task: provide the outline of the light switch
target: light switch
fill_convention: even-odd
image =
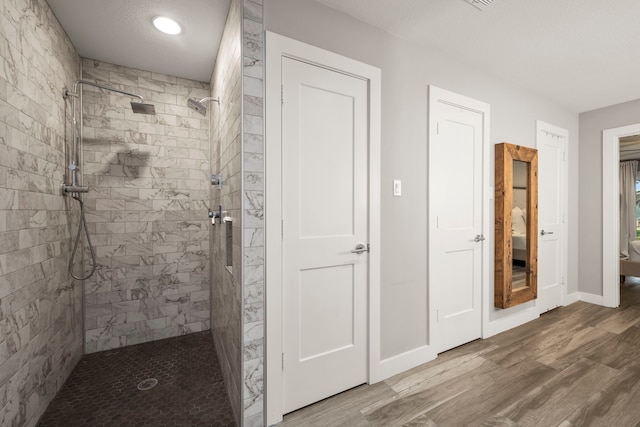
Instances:
[[[397,197],[401,196],[401,180],[393,180],[393,196]]]

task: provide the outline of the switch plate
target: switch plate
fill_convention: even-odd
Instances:
[[[394,197],[398,197],[401,196],[401,180],[393,180],[393,195]]]

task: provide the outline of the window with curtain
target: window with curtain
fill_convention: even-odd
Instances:
[[[638,226],[637,216],[638,198],[638,186],[637,173],[639,161],[635,160],[625,161],[620,163],[620,237],[620,255],[625,258],[629,256],[629,243],[637,240]]]

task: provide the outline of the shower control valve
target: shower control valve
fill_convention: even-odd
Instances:
[[[210,174],[211,185],[217,185],[220,190],[222,187],[222,174],[220,173],[216,174],[212,173],[213,174]]]
[[[214,225],[216,224],[216,220],[217,218],[220,222],[222,219],[222,209],[220,205],[218,211],[215,211],[209,210],[208,215],[211,220],[212,225]]]

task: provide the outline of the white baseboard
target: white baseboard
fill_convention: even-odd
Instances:
[[[583,292],[579,292],[579,296],[581,301],[587,302],[593,304],[600,305],[604,305],[604,300],[603,296]]]
[[[572,304],[581,300],[580,297],[580,293],[578,292],[574,292],[572,293],[564,296],[563,301],[563,306],[566,306]]]
[[[432,346],[423,346],[404,353],[382,360],[375,369],[372,369],[370,384],[376,383],[392,376],[406,371],[412,368],[428,362],[434,360],[437,356]]]
[[[486,339],[490,337],[514,328],[534,320],[539,317],[538,309],[534,306],[528,308],[516,313],[513,313],[507,317],[491,321],[485,324],[483,328],[482,338]]]

